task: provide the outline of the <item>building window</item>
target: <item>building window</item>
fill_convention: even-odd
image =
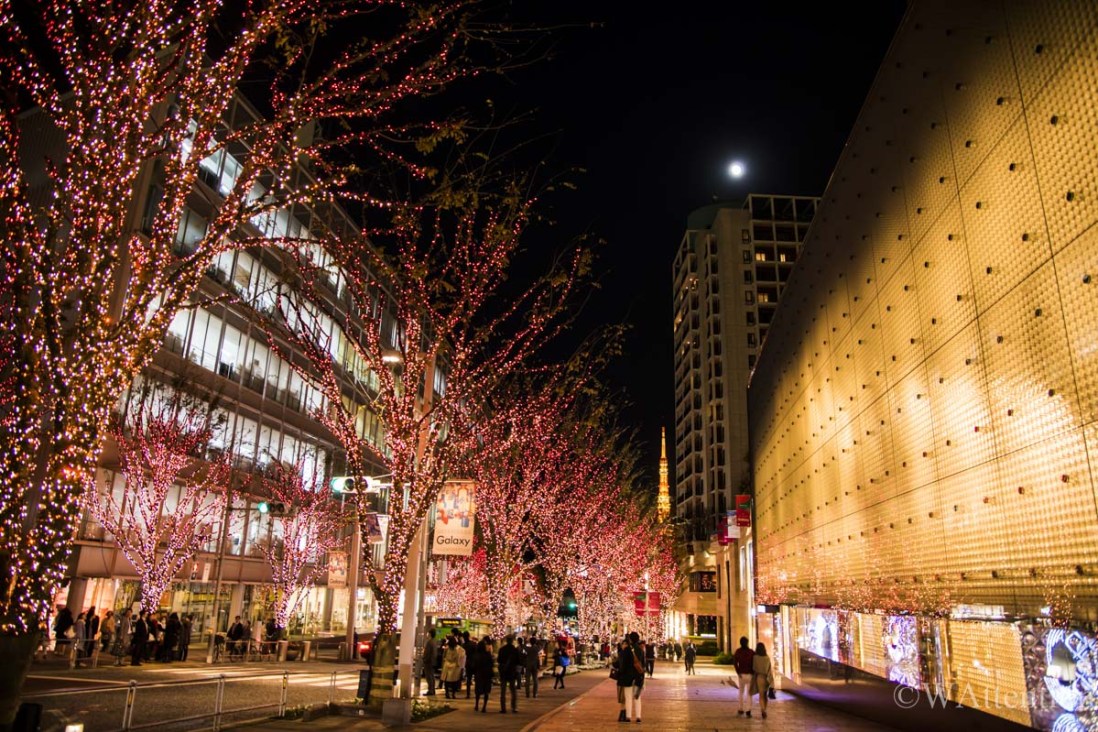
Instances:
[[[754,333],[749,332],[747,335],[747,343],[748,347],[753,348],[757,345],[756,341],[756,337]]]
[[[745,284],[753,284],[753,274],[751,270],[744,270],[743,275]]]
[[[742,242],[747,243],[751,241],[751,234],[749,230],[745,228],[746,229],[741,229],[741,236]]]
[[[758,293],[758,302],[762,303],[766,303],[770,302],[770,298],[769,293],[765,292],[766,291],[762,291]],[[750,304],[751,300],[748,300],[749,305]]]
[[[753,354],[748,356],[748,366],[749,370],[753,369],[756,363],[756,356]]]
[[[716,573],[711,571],[706,572],[694,572],[689,575],[689,587],[691,592],[716,592]]]
[[[752,311],[746,312],[746,325],[749,327],[753,327],[756,323],[756,314]]]
[[[753,290],[745,290],[745,303],[749,305],[754,304],[755,300],[755,296]]]

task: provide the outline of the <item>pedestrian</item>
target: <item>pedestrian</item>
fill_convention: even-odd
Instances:
[[[82,612],[78,614],[73,626],[73,641],[76,659],[86,654],[87,648],[86,644],[87,636],[86,613]]]
[[[433,627],[427,631],[427,639],[424,647],[422,661],[421,678],[426,676],[428,689],[425,695],[436,695],[435,686],[436,682],[435,675],[435,668],[438,652],[438,645],[435,639],[436,631]]]
[[[131,666],[138,666],[142,665],[142,661],[145,659],[150,632],[145,610],[141,610],[134,625],[131,648]]]
[[[686,673],[690,675],[695,675],[694,666],[696,659],[697,651],[692,641],[688,641],[686,648],[684,650],[684,660]]]
[[[539,679],[541,672],[541,648],[536,638],[530,638],[526,646],[526,652],[524,660],[525,684],[525,693],[527,698],[531,698],[531,690],[533,698],[537,698],[538,693]]]
[[[447,647],[443,655],[442,670],[441,678],[444,684],[446,698],[451,699],[457,698],[457,693],[460,688],[462,670],[464,666],[464,649],[458,645],[456,637],[451,635],[447,642]]]
[[[169,616],[163,631],[162,644],[160,651],[160,660],[167,663],[171,663],[175,658],[182,633],[182,625],[178,613],[172,612]]]
[[[752,693],[758,693],[761,717],[767,719],[768,693],[774,682],[772,661],[767,655],[766,646],[760,641],[756,647],[752,661],[753,678]]]
[[[243,655],[243,649],[242,645],[247,635],[244,625],[241,621],[241,616],[237,615],[235,618],[226,635],[228,642],[229,660],[231,661],[234,657]]]
[[[116,619],[113,610],[108,610],[103,619],[100,628],[101,652],[109,652],[111,644],[116,632]]]
[[[656,652],[655,644],[651,642],[646,644],[645,651],[645,663],[648,676],[653,678],[654,674],[654,668]]]
[[[680,641],[676,640],[674,644],[674,652],[675,658],[673,659],[677,662],[682,660],[683,654],[683,647]]]
[[[566,648],[561,641],[558,640],[556,648],[554,652],[554,664],[553,668],[554,684],[554,689],[561,688],[565,688],[564,679],[569,661],[568,653]]]
[[[85,633],[86,641],[84,650],[84,654],[90,658],[96,645],[96,639],[99,633],[101,621],[98,615],[96,607],[92,606],[87,612]]]
[[[472,639],[469,631],[464,631],[462,635],[462,646],[465,652],[465,670],[466,697],[468,700],[473,689],[473,679],[472,658],[475,653],[477,645]]]
[[[506,713],[508,691],[510,691],[511,705],[511,713],[517,713],[517,696],[518,676],[522,667],[522,661],[518,648],[514,645],[515,637],[512,633],[505,637],[504,642],[499,651],[497,659],[500,679],[501,697],[501,706],[500,713]]]
[[[133,628],[132,612],[130,608],[126,608],[122,613],[120,622],[119,622],[112,652],[116,659],[115,665],[121,666],[123,657],[127,655],[130,651],[130,645]]]
[[[477,644],[472,663],[476,697],[474,709],[486,714],[490,696],[494,666],[493,655],[489,644],[489,640],[486,636]],[[483,705],[480,704],[483,698]]]
[[[639,647],[639,637],[634,631],[619,645],[617,657],[617,686],[619,690],[619,703],[623,703],[624,707],[619,711],[619,722],[631,722],[635,719],[638,723],[641,719],[640,694],[643,684],[645,671],[642,652]]]
[[[149,612],[145,617],[148,628],[148,642],[146,650],[145,660],[160,660],[160,649],[163,637],[163,631],[159,620],[155,613]]]
[[[739,690],[739,709],[737,714],[741,716],[746,713],[747,718],[751,716],[752,696],[751,686],[754,673],[753,662],[754,654],[749,646],[749,641],[747,637],[741,637],[739,641],[740,646],[733,654],[734,665],[738,676]]]
[[[181,621],[181,629],[179,647],[177,656],[180,661],[187,661],[189,648],[192,638],[193,618],[193,614],[185,614]]]

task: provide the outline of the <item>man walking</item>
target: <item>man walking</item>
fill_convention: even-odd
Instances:
[[[650,678],[654,676],[655,650],[655,644],[651,642],[648,642],[645,648],[645,663],[647,674]]]
[[[435,677],[435,669],[438,652],[438,646],[435,638],[436,630],[432,628],[427,631],[427,640],[424,648],[422,662],[421,677],[426,676],[427,680],[428,690],[425,695],[436,695],[435,686],[436,682]]]
[[[733,658],[739,682],[739,709],[737,713],[740,716],[745,715],[751,718],[751,707],[752,703],[751,686],[754,671],[753,667],[754,653],[749,647],[749,641],[747,637],[740,637],[740,646],[734,653]]]
[[[688,675],[695,675],[694,666],[696,659],[697,651],[692,641],[688,641],[684,654],[685,670]]]
[[[146,648],[149,638],[149,628],[146,618],[146,611],[141,609],[134,627],[132,641],[132,649],[131,666],[140,666],[146,654]]]
[[[520,661],[518,649],[514,645],[515,638],[513,634],[508,634],[505,639],[504,643],[499,652],[497,657],[501,688],[501,708],[500,713],[506,713],[508,689],[510,692],[512,713],[517,713],[517,686]]]
[[[541,648],[536,638],[530,638],[527,644],[524,664],[525,668],[525,693],[527,698],[531,698],[531,689],[533,698],[537,698],[538,692],[539,679],[541,671]]]

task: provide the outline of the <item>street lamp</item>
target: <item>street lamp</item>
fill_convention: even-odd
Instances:
[[[361,539],[361,528],[359,510],[360,502],[357,498],[353,503],[351,545],[348,570],[350,575],[348,583],[348,617],[345,640],[347,651],[347,660],[352,660],[356,652],[354,635],[356,630],[358,581],[360,575]],[[389,477],[388,475],[372,476],[343,476],[332,478],[330,482],[333,491],[340,495],[342,511],[346,495],[359,495],[378,492],[386,486],[377,482],[379,478]],[[365,490],[360,489],[360,480],[366,482]]]

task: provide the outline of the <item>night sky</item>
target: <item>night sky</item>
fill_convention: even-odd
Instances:
[[[626,355],[608,376],[624,407],[623,424],[635,426],[645,454],[643,468],[655,486],[660,427],[666,425],[673,454],[673,396],[671,267],[689,212],[714,200],[741,199],[747,192],[821,195],[907,4],[892,0],[852,8],[826,2],[797,8],[797,3],[702,2],[659,5],[654,13],[631,3],[619,10],[615,3],[563,1],[534,3],[523,12],[559,28],[551,58],[513,76],[514,86],[501,95],[518,105],[536,108],[536,127],[555,134],[551,162],[556,169],[577,165],[587,170],[577,181],[578,189],[551,201],[561,236],[588,231],[607,241],[599,250],[600,289],[588,301],[573,334],[576,339],[605,321],[631,325]],[[725,172],[731,159],[743,160],[749,173],[734,183]]]

